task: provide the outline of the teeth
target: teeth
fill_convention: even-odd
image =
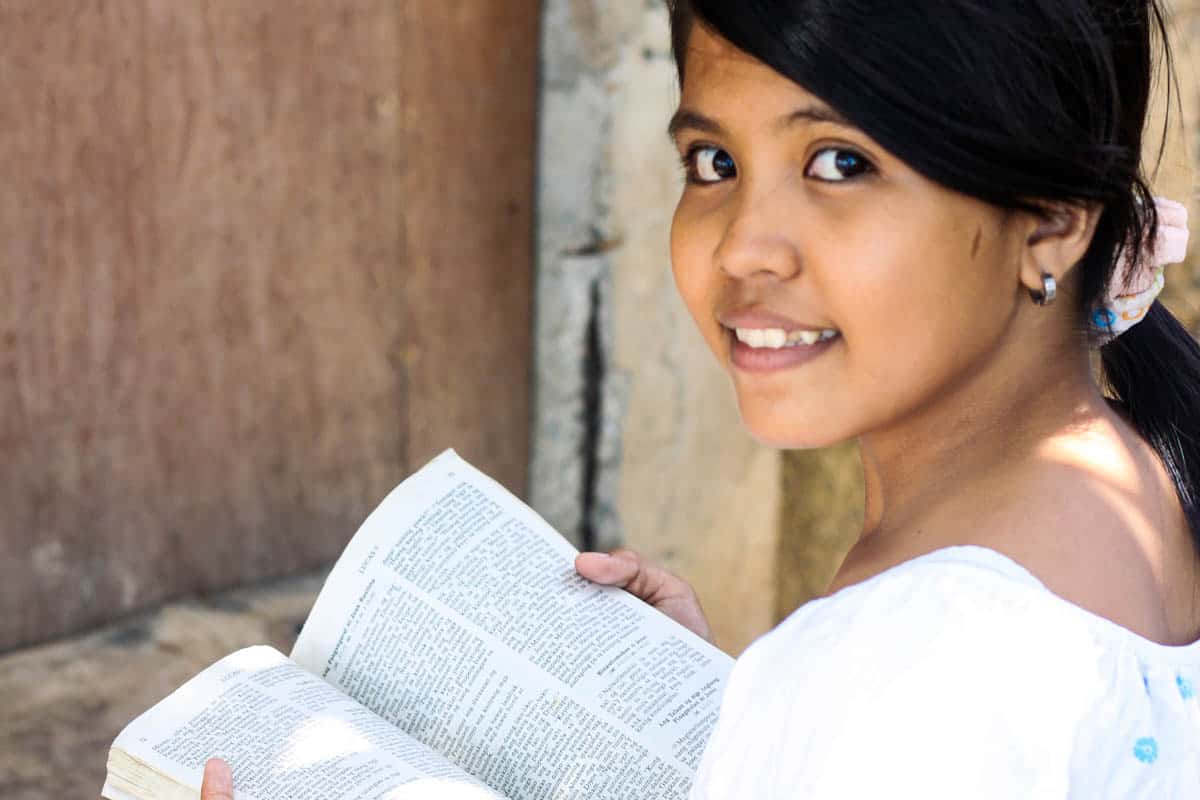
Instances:
[[[831,339],[838,335],[838,331],[834,329],[817,330],[800,330],[789,333],[780,328],[764,329],[736,328],[735,333],[737,339],[753,348],[779,349],[790,346],[805,345],[810,346],[826,340]]]

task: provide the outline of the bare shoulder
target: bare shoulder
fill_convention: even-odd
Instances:
[[[953,499],[910,528],[860,540],[851,550],[826,594],[865,580],[896,565],[950,545],[973,544],[993,549],[1023,566],[1057,596],[1152,641],[1175,646],[1200,640],[1200,555],[1169,474],[1150,446],[1125,424],[1102,424],[1047,440],[1045,447],[1016,471],[955,488]]]
[[[1152,641],[1172,645],[1189,644],[1200,638],[1200,556],[1170,476],[1153,449],[1123,421],[1082,432],[1074,431],[1048,442],[1033,470],[1026,473],[1013,495],[1024,499],[1017,513],[999,517],[976,533],[977,543],[996,549],[1026,568],[1055,595]]]

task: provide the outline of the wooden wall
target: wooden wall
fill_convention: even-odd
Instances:
[[[0,7],[0,583],[0,651],[91,626],[182,593],[210,590],[311,567],[336,555],[368,511],[409,471],[450,445],[520,493],[525,489],[530,351],[531,235],[538,3],[354,0],[110,0],[96,3],[6,0]]]

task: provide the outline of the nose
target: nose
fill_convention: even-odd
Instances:
[[[781,192],[754,194],[747,192],[734,199],[729,209],[729,215],[723,235],[714,254],[715,263],[720,270],[733,278],[744,279],[789,280],[800,272],[799,250],[794,239],[795,229],[794,215],[789,212]]]

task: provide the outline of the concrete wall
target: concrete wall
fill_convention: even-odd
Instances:
[[[1179,94],[1170,99],[1171,125],[1162,162],[1152,180],[1155,192],[1189,205],[1192,235],[1191,256],[1186,264],[1172,266],[1167,269],[1164,296],[1167,306],[1196,333],[1200,334],[1200,240],[1196,233],[1200,219],[1200,207],[1197,203],[1197,167],[1200,163],[1200,144],[1195,135],[1200,117],[1200,0],[1176,0],[1168,5],[1173,11],[1171,44],[1179,81]],[[1144,162],[1149,170],[1157,158],[1164,112],[1167,106],[1166,87],[1160,83],[1147,134]]]
[[[623,542],[661,561],[693,580],[711,618],[718,642],[735,653],[772,624],[776,602],[774,566],[779,507],[779,455],[752,442],[742,429],[726,378],[708,353],[675,292],[668,259],[668,228],[683,176],[664,129],[678,99],[664,7],[660,0],[613,2],[609,0],[547,0],[543,31],[543,91],[541,123],[534,454],[531,478],[532,503],[550,522],[581,545],[607,549]]]

